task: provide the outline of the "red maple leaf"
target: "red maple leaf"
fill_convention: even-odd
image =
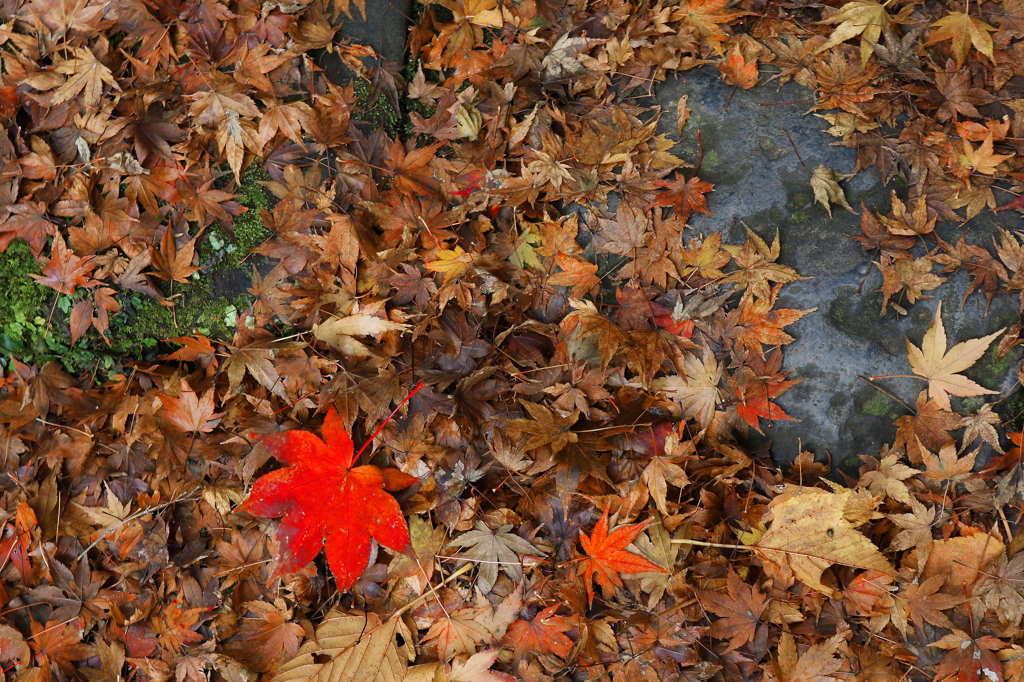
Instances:
[[[659,180],[655,184],[668,190],[658,195],[652,205],[657,206],[674,206],[676,214],[682,222],[688,220],[693,211],[699,211],[711,216],[704,194],[713,190],[713,184],[701,181],[696,175],[687,180],[678,174],[676,180]]]
[[[359,454],[353,454],[353,443],[335,409],[331,407],[326,416],[323,428],[324,441],[308,431],[295,430],[270,435],[250,434],[265,444],[276,458],[290,465],[259,478],[240,509],[264,517],[285,517],[276,531],[281,553],[276,574],[294,571],[311,561],[323,545],[339,590],[348,589],[356,583],[370,560],[371,537],[396,552],[404,552],[411,544],[408,527],[396,500],[384,490],[402,490],[418,480],[394,468],[382,469],[372,465],[352,467]]]
[[[625,551],[626,547],[650,524],[650,520],[637,524],[621,526],[609,535],[608,530],[608,510],[606,509],[591,535],[581,534],[580,541],[584,551],[588,555],[581,560],[589,601],[593,603],[593,590],[591,577],[596,576],[598,582],[602,587],[610,592],[623,585],[618,573],[665,573],[669,572],[637,554]]]

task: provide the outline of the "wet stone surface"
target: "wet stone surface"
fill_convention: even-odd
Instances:
[[[773,81],[744,91],[725,84],[714,67],[702,67],[660,84],[655,94],[664,111],[658,129],[675,140],[677,100],[686,94],[692,114],[674,151],[691,162],[699,158],[698,131],[704,151],[699,177],[716,185],[707,202],[713,215],[694,214],[689,223],[700,236],[723,229],[729,243],[743,242],[746,224],[766,239],[781,233],[781,261],[811,279],[786,285],[776,307],[818,310],[785,329],[797,340],[784,348],[784,369],[803,380],[777,401],[797,422],[776,422],[763,430],[774,441],[772,452],[777,461],[791,461],[801,447],[848,469],[858,466],[857,454],[874,454],[895,435],[894,420],[910,410],[858,377],[911,374],[904,337],[919,345],[941,298],[949,346],[1017,323],[1016,302],[997,295],[987,313],[984,295],[975,293],[960,307],[970,278],[964,273],[948,276],[945,284],[931,292],[936,297],[907,307],[909,315],[897,317],[892,309],[881,315],[881,276],[869,256],[848,234],[859,233],[860,217],[834,205],[832,218],[814,199],[808,179],[819,163],[844,174],[854,170],[856,151],[835,145],[826,121],[805,112],[813,106],[811,91],[792,82],[779,89]],[[984,212],[967,224],[940,223],[936,231],[950,243],[969,229],[968,242],[990,245],[996,223],[1009,230],[1021,227],[1020,214]],[[868,169],[842,184],[848,201],[859,213],[861,201],[870,209],[888,212],[891,188],[904,198],[906,194],[894,185],[882,187],[876,170]],[[1019,353],[1013,352],[996,363],[994,348],[966,374],[988,388],[1004,392],[1013,388]],[[880,379],[876,383],[911,407],[926,383],[911,379]],[[953,398],[953,409],[968,410],[981,404]],[[1013,396],[995,408],[1005,417]],[[924,247],[917,246],[914,254],[924,255]]]

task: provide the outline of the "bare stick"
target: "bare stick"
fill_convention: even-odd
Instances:
[[[405,605],[394,613],[390,618],[395,618],[426,600],[433,595],[436,588],[432,588],[432,590]],[[470,570],[475,565],[472,563],[467,563],[442,581],[437,587],[442,587]]]
[[[185,496],[175,498],[167,502],[149,507],[127,517],[105,531],[76,558],[79,560],[83,558],[104,539],[128,522],[180,502],[200,500],[200,497],[193,497],[199,490],[198,486]]]

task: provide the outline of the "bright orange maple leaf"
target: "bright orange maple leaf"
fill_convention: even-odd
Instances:
[[[614,592],[615,588],[623,585],[619,573],[635,574],[640,573],[667,573],[668,571],[637,554],[625,551],[626,547],[651,523],[650,519],[641,523],[621,526],[609,535],[608,530],[608,512],[607,508],[590,536],[581,533],[580,542],[587,555],[581,561],[589,602],[593,602],[592,576],[596,577],[599,584],[609,592]]]
[[[397,501],[385,492],[404,489],[418,480],[394,468],[381,469],[371,464],[352,468],[355,458],[352,441],[335,409],[330,407],[323,428],[324,441],[308,431],[295,430],[269,435],[250,434],[265,444],[273,455],[290,466],[270,473],[259,479],[239,509],[264,517],[285,517],[276,531],[281,553],[277,569],[278,575],[294,571],[310,562],[323,545],[339,591],[352,587],[366,568],[370,557],[371,537],[395,552],[404,552],[410,544],[409,530]]]

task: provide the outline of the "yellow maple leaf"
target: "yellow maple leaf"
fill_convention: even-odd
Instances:
[[[967,139],[962,139],[964,153],[960,155],[960,162],[970,168],[972,173],[978,173],[984,175],[993,175],[996,171],[996,167],[1002,162],[1012,157],[1012,155],[993,154],[993,137],[991,131],[976,151]]]
[[[874,544],[845,518],[844,513],[852,491],[847,489],[834,493],[818,489],[801,488],[798,492],[777,496],[769,506],[774,516],[771,525],[755,545],[762,560],[781,566],[788,565],[796,577],[812,588],[831,596],[834,590],[821,583],[822,571],[834,564],[873,570],[895,577],[897,573]]]
[[[887,12],[884,5],[872,0],[855,0],[844,5],[836,15],[822,21],[826,24],[839,24],[827,42],[818,49],[819,53],[857,36],[861,36],[861,62],[865,65],[873,52],[872,43],[878,43],[882,30],[892,22],[892,18]]]
[[[941,316],[941,300],[937,307],[933,323],[925,334],[920,349],[906,339],[909,361],[915,374],[929,381],[929,395],[942,409],[951,410],[949,396],[970,397],[998,393],[981,386],[959,373],[971,367],[980,359],[994,339],[1002,333],[1005,328],[984,337],[967,340],[946,351],[946,336]]]
[[[441,250],[437,251],[438,260],[425,263],[427,269],[434,272],[440,272],[444,274],[444,281],[446,282],[461,275],[475,260],[475,254],[471,253],[466,253],[460,246],[456,246],[454,250]]]
[[[944,40],[952,40],[952,51],[957,60],[957,68],[961,67],[965,61],[972,45],[991,60],[994,60],[992,39],[988,32],[996,31],[996,28],[978,19],[961,12],[952,12],[929,26],[936,29],[926,41],[925,46],[931,45]]]

